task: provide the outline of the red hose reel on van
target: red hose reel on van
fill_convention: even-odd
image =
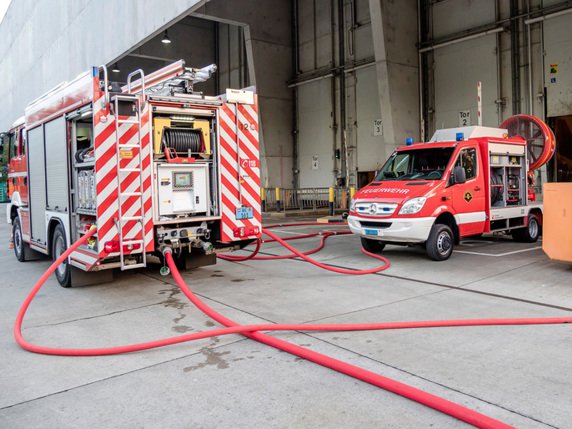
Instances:
[[[552,131],[545,122],[534,116],[522,114],[512,116],[500,124],[500,129],[508,129],[508,137],[519,136],[525,139],[527,143],[527,147],[529,163],[528,171],[533,171],[539,168],[548,162],[554,154],[555,150],[555,137]]]
[[[501,129],[508,129],[508,137],[519,136],[525,139],[527,143],[527,153],[529,162],[528,171],[528,201],[536,201],[536,194],[534,190],[535,180],[533,171],[538,169],[547,163],[553,157],[555,150],[555,137],[552,131],[545,122],[534,116],[522,114],[512,116],[504,121],[500,126]]]

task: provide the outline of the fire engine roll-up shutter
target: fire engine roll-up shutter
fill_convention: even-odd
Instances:
[[[68,188],[67,153],[66,122],[63,116],[45,124],[46,171],[47,185],[47,202],[46,206],[47,210],[64,213],[68,213]]]
[[[45,208],[46,204],[45,179],[45,160],[44,139],[43,126],[41,125],[28,132],[28,147],[27,156],[29,167],[29,186],[30,198],[29,198],[31,222],[31,237],[33,241],[45,244],[46,240]]]

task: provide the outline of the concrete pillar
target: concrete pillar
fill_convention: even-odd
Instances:
[[[390,155],[395,147],[404,145],[406,137],[413,137],[415,141],[419,139],[419,103],[417,37],[417,0],[402,0],[398,2],[391,2],[384,0],[370,0],[369,5],[372,24],[372,30],[381,116],[383,127],[383,141],[386,158]]]

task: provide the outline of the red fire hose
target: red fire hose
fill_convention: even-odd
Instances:
[[[344,235],[353,234],[349,231],[332,232],[330,231],[322,233],[305,234],[293,237],[283,239],[270,232],[269,229],[277,227],[308,226],[324,226],[324,223],[309,222],[296,224],[294,223],[270,225],[263,229],[264,234],[268,235],[272,239],[263,242],[277,242],[293,253],[288,255],[268,256],[256,256],[260,249],[261,241],[258,240],[254,251],[247,256],[219,255],[221,259],[238,262],[251,259],[258,260],[265,260],[286,259],[299,257],[312,264],[326,270],[342,274],[361,275],[377,273],[390,267],[390,262],[384,257],[367,251],[362,249],[363,253],[373,258],[383,261],[384,265],[375,268],[364,270],[356,270],[339,268],[325,265],[307,256],[317,252],[324,247],[326,239],[334,235]],[[289,245],[286,241],[312,237],[321,236],[321,241],[319,246],[306,252],[301,252]]]
[[[559,324],[572,322],[572,317],[564,318],[480,319],[431,321],[374,323],[364,324],[282,324],[240,325],[220,314],[200,300],[188,287],[177,269],[169,248],[165,252],[165,257],[177,284],[193,304],[207,315],[226,327],[205,332],[201,332],[130,345],[105,348],[83,349],[67,349],[47,347],[31,344],[22,337],[22,323],[29,305],[46,280],[67,257],[96,232],[92,229],[63,253],[48,269],[34,286],[22,305],[17,316],[14,328],[14,335],[17,343],[24,349],[36,353],[67,356],[95,356],[134,352],[199,339],[223,335],[240,333],[250,338],[335,370],[415,401],[480,428],[500,429],[512,427],[504,423],[442,398],[372,372],[265,334],[258,331],[294,330],[305,331],[346,331],[469,326]],[[262,230],[271,238],[283,245],[295,255],[321,267],[332,269],[307,257],[306,253],[300,252],[287,244],[284,240],[266,230]],[[336,271],[350,274],[363,274],[367,271],[377,272],[385,266],[370,270],[344,270]],[[258,243],[256,251],[249,255],[252,259],[260,247]]]

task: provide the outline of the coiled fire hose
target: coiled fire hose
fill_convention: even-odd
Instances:
[[[29,305],[49,277],[70,254],[89,239],[96,232],[94,227],[59,256],[36,283],[20,308],[14,325],[14,336],[17,343],[24,349],[35,353],[64,356],[99,356],[135,352],[189,341],[230,334],[242,334],[252,339],[306,359],[407,398],[480,428],[495,429],[511,428],[511,426],[458,404],[372,372],[260,332],[261,331],[295,330],[300,331],[349,331],[472,326],[527,325],[554,324],[572,323],[572,317],[546,318],[519,318],[448,320],[354,324],[274,324],[240,325],[217,312],[199,299],[188,287],[177,269],[170,248],[163,252],[167,263],[178,286],[187,297],[198,309],[225,327],[205,332],[200,332],[129,345],[103,348],[73,349],[46,347],[30,343],[22,336],[22,324]],[[306,254],[295,249],[284,240],[263,228],[263,232],[284,246],[296,256],[320,266],[331,268],[309,258]]]

